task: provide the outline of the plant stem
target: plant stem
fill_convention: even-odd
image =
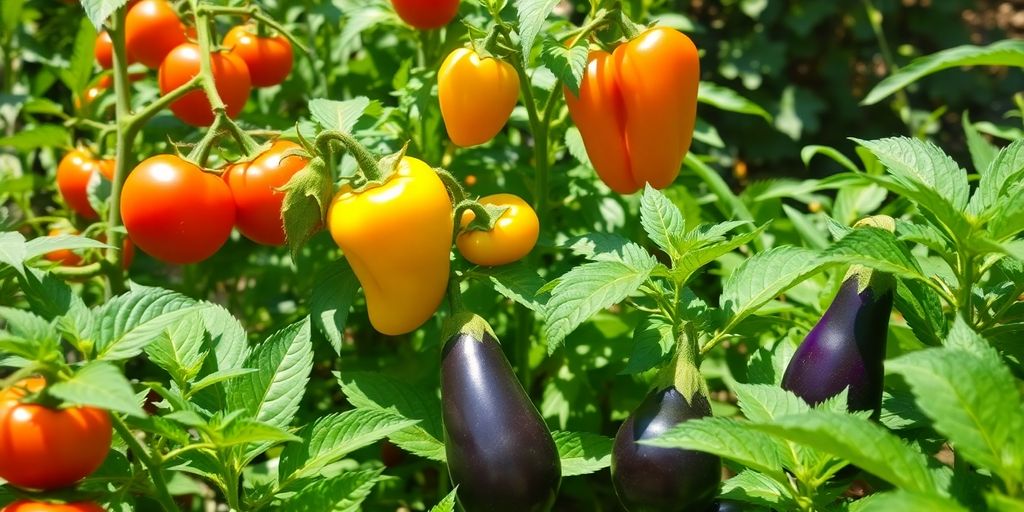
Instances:
[[[893,72],[899,71],[899,67],[895,62],[882,26],[882,14],[874,6],[871,0],[864,0],[865,7],[868,19],[879,45],[880,50],[888,68]],[[907,127],[910,135],[914,136],[915,132],[910,115],[909,97],[907,96],[906,91],[901,89],[895,93],[896,99],[895,105],[899,112],[901,119]]]
[[[123,185],[128,175],[131,155],[131,145],[137,132],[137,126],[131,122],[130,83],[127,70],[128,62],[124,33],[126,9],[122,7],[113,14],[109,32],[113,45],[112,65],[114,81],[116,128],[115,151],[115,167],[111,190],[107,227],[107,242],[111,247],[106,251],[107,269],[107,298],[125,291],[125,282],[121,251],[123,235],[118,228],[122,225],[120,206],[120,198]]]
[[[116,414],[110,414],[113,427],[124,440],[129,448],[148,470],[154,485],[156,500],[166,512],[178,512],[179,510],[170,494],[158,460],[151,456],[123,421]]]

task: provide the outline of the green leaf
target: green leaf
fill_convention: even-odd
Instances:
[[[965,45],[944,50],[930,55],[917,58],[908,65],[884,79],[872,89],[861,103],[863,105],[875,104],[923,77],[953,67],[987,65],[1024,67],[1024,40],[1003,40],[984,47]]]
[[[382,479],[381,474],[384,468],[372,470],[348,471],[332,478],[320,480],[306,487],[302,491],[287,499],[287,509],[299,512],[360,512],[361,504],[370,493],[375,485]]]
[[[781,246],[757,254],[745,261],[725,281],[721,298],[721,306],[732,317],[734,325],[780,294],[804,279],[820,270],[819,252],[799,247]]]
[[[647,371],[659,365],[668,359],[675,344],[675,338],[672,323],[667,319],[658,315],[650,315],[641,319],[633,334],[633,349],[626,367],[621,374],[634,374]]]
[[[896,179],[903,184],[912,188],[917,184],[935,192],[958,212],[966,207],[969,197],[969,186],[966,174],[957,163],[931,142],[905,137],[895,137],[870,141],[854,139],[857,143],[871,151]]]
[[[248,356],[243,366],[257,369],[257,372],[241,376],[229,382],[227,389],[227,397],[230,410],[245,410],[249,417],[273,426],[284,428],[288,426],[297,412],[307,384],[312,364],[311,320],[307,317],[273,334]]]
[[[767,121],[772,123],[772,116],[760,106],[731,89],[709,82],[701,81],[698,88],[698,101],[726,111],[757,116],[761,117]]]
[[[430,512],[456,512],[456,506],[457,487],[450,492],[436,505],[430,509]]]
[[[613,440],[600,435],[583,432],[556,431],[552,433],[561,461],[561,473],[563,477],[582,475],[596,472],[610,465]]]
[[[274,445],[285,442],[299,442],[301,438],[288,432],[282,428],[251,419],[242,418],[234,421],[214,438],[215,443],[221,448],[233,446],[242,446],[251,444]]]
[[[570,248],[573,254],[584,257],[592,261],[606,261],[623,262],[627,245],[632,245],[631,241],[618,235],[607,233],[592,233],[584,236],[572,238],[565,242],[564,246]]]
[[[150,360],[168,372],[177,383],[192,381],[198,374],[208,353],[204,348],[205,328],[199,310],[192,310],[191,314],[172,325],[163,331],[156,340],[145,347],[145,351]]]
[[[544,285],[544,281],[531,266],[522,261],[512,264],[489,268],[481,268],[476,271],[488,277],[495,290],[503,296],[520,304],[534,312],[541,312],[547,299],[540,291]]]
[[[326,130],[334,130],[350,134],[356,123],[370,106],[371,102],[367,97],[359,96],[348,100],[340,101],[321,99],[314,99],[307,102],[312,118]]]
[[[668,448],[678,448],[701,451],[728,459],[765,474],[778,481],[785,481],[786,477],[783,471],[783,456],[780,450],[780,444],[768,436],[756,430],[752,423],[728,418],[703,418],[683,422],[656,439],[640,441],[640,443]]]
[[[930,281],[923,274],[917,262],[910,253],[905,244],[899,242],[894,234],[884,229],[872,227],[865,227],[854,230],[823,252],[821,259],[837,263],[860,264],[887,273],[924,282]]]
[[[524,62],[528,63],[531,52],[535,39],[542,29],[546,19],[560,0],[515,0],[514,3],[517,10],[519,25],[518,29]]]
[[[281,453],[279,467],[279,481],[314,477],[327,466],[340,460],[346,455],[358,449],[376,442],[395,432],[415,425],[419,420],[409,419],[385,410],[377,409],[357,409],[338,414],[333,414],[319,418],[311,425],[306,427],[301,433],[302,443],[288,444]]]
[[[104,362],[93,362],[82,367],[68,380],[56,383],[49,387],[49,392],[69,405],[77,405],[92,406],[137,417],[146,417],[130,384],[117,366]]]
[[[970,212],[980,214],[988,210],[998,202],[1000,198],[1005,196],[1010,187],[1019,183],[1021,174],[1024,173],[1024,140],[1017,140],[998,151],[987,167],[978,169],[981,175],[978,187],[971,199]]]
[[[774,385],[758,384],[736,384],[734,388],[738,401],[738,405],[747,419],[754,422],[770,422],[777,418],[793,414],[797,414],[809,411],[811,407],[802,399],[792,393]]]
[[[75,39],[71,57],[69,61],[69,67],[60,69],[59,74],[62,82],[76,95],[82,94],[85,90],[89,80],[93,66],[94,56],[94,46],[97,35],[97,28],[92,25],[89,19],[81,18]]]
[[[572,94],[577,95],[587,62],[588,52],[586,41],[581,41],[572,47],[568,47],[551,37],[546,37],[543,41],[543,49],[541,55],[541,61],[569,90]],[[559,93],[556,88],[554,94]]]
[[[585,264],[574,268],[559,278],[546,305],[544,335],[548,342],[549,354],[559,347],[568,334],[597,312],[620,302],[633,293],[647,280],[658,261],[634,244],[628,244],[622,262],[602,261]]]
[[[127,0],[82,0],[81,3],[89,20],[95,29],[99,30],[107,18],[118,9],[127,3]]]
[[[70,135],[65,127],[59,125],[45,124],[18,131],[12,135],[0,138],[0,147],[8,146],[17,151],[26,152],[41,148],[56,147],[70,147]]]
[[[933,494],[918,493],[901,490],[897,490],[883,493],[873,494],[859,500],[852,502],[849,508],[849,512],[881,512],[926,510],[930,512],[968,512],[968,510],[953,500]]]
[[[947,437],[957,452],[970,462],[1001,475],[1019,475],[1024,467],[1021,455],[1024,451],[1024,412],[1020,395],[1013,376],[994,351],[986,346],[971,349],[964,345],[978,343],[968,338],[964,340],[964,331],[969,329],[961,322],[951,331],[949,343],[957,348],[936,348],[913,352],[887,362],[885,371],[902,375],[913,391],[918,407],[932,420],[935,430]]]
[[[403,449],[417,455],[440,462],[445,462],[442,421],[440,416],[441,406],[439,398],[434,390],[412,385],[382,374],[355,372],[349,372],[343,375],[336,374],[349,401],[355,408],[377,410],[386,410],[405,418],[419,420],[418,424],[400,430],[390,435],[389,439]]]
[[[592,165],[579,129],[575,126],[570,126],[566,131],[564,141],[567,149],[572,156],[581,164],[588,167],[592,167]]]
[[[117,361],[127,359],[137,356],[151,343],[165,335],[165,331],[184,321],[197,311],[198,307],[194,305],[174,310],[136,324],[116,338],[99,338],[96,347],[96,360]],[[102,325],[107,325],[106,320],[110,317],[100,316],[104,321]]]
[[[966,138],[967,144],[975,171],[979,174],[983,173],[989,167],[999,151],[999,149],[985,139],[970,121],[969,113],[965,111],[962,117],[962,123]]]
[[[894,303],[896,310],[900,312],[915,335],[923,343],[930,345],[938,345],[946,329],[946,320],[941,301],[936,292],[931,288],[918,281],[900,280],[897,285]]]
[[[761,236],[767,225],[759,227],[750,232],[745,233],[726,239],[724,235],[737,227],[750,224],[742,221],[730,221],[713,225],[701,225],[686,233],[681,242],[678,251],[681,255],[674,265],[671,271],[673,278],[678,282],[686,283],[699,270],[706,265],[731,252],[754,241]]]
[[[794,509],[792,495],[788,488],[764,474],[750,470],[743,470],[723,482],[720,496],[725,499],[735,500],[762,506],[777,510],[789,510]]]
[[[755,424],[751,427],[778,437],[839,457],[878,477],[906,490],[931,493],[936,491],[937,486],[925,455],[910,447],[883,427],[865,418],[853,415],[819,410],[814,410],[801,414],[785,416],[770,424]]]
[[[9,0],[0,3],[0,25],[6,34],[14,34],[21,21],[21,13],[26,0]]]
[[[685,224],[681,212],[663,193],[646,184],[641,200],[640,209],[642,226],[652,241],[662,249],[666,251],[673,261],[680,257],[677,247],[677,240],[685,233]]]
[[[39,237],[28,241],[24,246],[25,249],[24,258],[26,260],[43,255],[50,252],[63,249],[73,250],[82,249],[96,249],[110,247],[106,244],[87,237],[72,235],[62,234],[60,235]]]
[[[1024,230],[1024,187],[1020,187],[1011,195],[1001,196],[992,209],[992,217],[987,227],[988,232],[997,240],[1004,240],[1015,236]]]
[[[322,273],[314,283],[309,307],[313,323],[317,328],[330,342],[336,353],[340,354],[344,340],[344,331],[352,304],[356,298],[360,284],[347,260],[343,259],[321,269]]]
[[[801,159],[805,166],[809,166],[810,161],[816,156],[820,154],[829,158],[851,172],[859,172],[859,168],[848,158],[838,150],[832,147],[817,145],[810,145],[801,149]]]

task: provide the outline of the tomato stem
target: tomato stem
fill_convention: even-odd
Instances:
[[[154,486],[156,500],[161,506],[165,512],[179,512],[180,509],[176,506],[170,493],[158,459],[159,455],[153,456],[148,451],[134,435],[130,429],[118,415],[111,412],[110,416],[113,427],[126,443],[129,448],[147,469]]]

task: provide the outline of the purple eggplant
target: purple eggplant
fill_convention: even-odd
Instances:
[[[474,316],[446,341],[442,352],[441,387],[446,456],[452,483],[458,485],[458,499],[467,512],[542,512],[551,509],[558,491],[561,477],[560,458],[551,434],[536,408],[519,382],[493,333],[481,318]]]
[[[893,279],[888,275],[862,268],[855,268],[850,272],[830,306],[796,351],[785,372],[782,382],[782,387],[793,392],[812,405],[816,405],[848,388],[847,406],[850,411],[871,411],[876,419],[880,412],[884,372],[883,363],[885,356],[888,327],[893,301]]]
[[[711,507],[718,493],[721,476],[721,462],[719,457],[698,451],[650,446],[638,443],[638,441],[656,438],[684,421],[711,416],[710,404],[702,392],[696,392],[690,402],[673,385],[650,393],[619,429],[614,441],[611,466],[613,484],[620,501],[629,512],[651,512],[702,511]]]

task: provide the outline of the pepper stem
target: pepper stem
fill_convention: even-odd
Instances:
[[[361,172],[369,182],[379,182],[385,178],[377,160],[368,149],[357,141],[351,136],[338,130],[329,130],[318,135],[314,144],[318,148],[323,148],[325,143],[336,141],[343,145],[350,154],[356,159],[359,168]]]

